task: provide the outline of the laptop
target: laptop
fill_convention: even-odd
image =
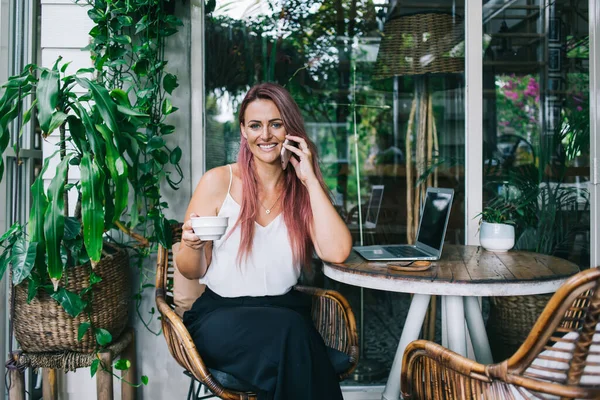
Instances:
[[[438,260],[441,256],[454,194],[454,189],[438,188],[428,188],[426,192],[425,199],[422,207],[417,236],[416,245],[391,245],[357,246],[352,248],[368,261],[383,261],[387,260],[392,261],[415,260]]]
[[[378,218],[381,207],[383,196],[384,189],[384,185],[373,185],[372,188],[371,193],[367,207],[366,216],[363,226],[366,229],[375,229],[377,225]],[[354,222],[347,225],[350,230],[359,230],[359,224]]]

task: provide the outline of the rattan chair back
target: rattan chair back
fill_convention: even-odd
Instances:
[[[161,316],[161,320],[164,336],[171,354],[182,367],[189,372],[219,398],[229,400],[244,400],[257,398],[255,394],[233,391],[225,388],[213,377],[203,361],[195,346],[193,341],[180,316],[175,313],[173,282],[174,281],[173,252],[159,245],[157,263],[156,288],[156,303]],[[298,286],[294,289],[304,292],[313,296],[313,303],[312,314],[314,323],[328,346],[348,354],[350,361],[350,367],[340,375],[340,381],[350,375],[358,362],[359,351],[355,317],[346,299],[337,292],[323,289],[302,286]],[[181,239],[181,224],[173,226],[172,243],[178,243]]]

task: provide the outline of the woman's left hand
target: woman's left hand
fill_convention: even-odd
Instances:
[[[286,139],[298,143],[298,147],[284,144],[283,146],[298,157],[290,156],[290,162],[294,168],[297,176],[305,186],[313,180],[316,180],[316,177],[312,161],[312,154],[304,138],[291,135],[286,135]]]

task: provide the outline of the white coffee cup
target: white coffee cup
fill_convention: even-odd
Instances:
[[[207,241],[220,239],[224,234],[228,226],[228,217],[208,216],[202,217],[191,217],[191,225],[194,232],[201,240]]]

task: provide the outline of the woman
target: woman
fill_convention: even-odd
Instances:
[[[310,315],[311,298],[293,290],[303,268],[308,268],[314,251],[325,262],[343,262],[350,253],[352,244],[351,235],[329,199],[316,157],[316,147],[307,136],[299,108],[286,90],[278,85],[266,83],[252,87],[242,102],[239,114],[241,141],[237,163],[210,170],[202,177],[187,209],[180,250],[177,256],[178,270],[189,279],[198,278],[207,285],[207,290],[184,316],[184,321],[207,365],[230,374],[256,388],[260,399],[291,400],[341,400],[342,396],[337,377],[327,356],[325,344],[312,323]],[[229,226],[223,238],[214,242],[202,242],[192,231],[189,217],[196,216],[229,216]],[[290,167],[282,170],[281,159],[282,146],[291,152]]]

